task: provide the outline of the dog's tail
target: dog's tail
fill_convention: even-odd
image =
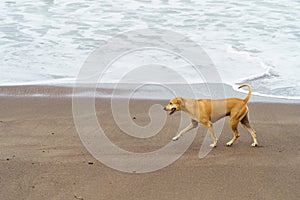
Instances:
[[[237,88],[239,89],[243,87],[247,86],[249,90],[249,92],[247,96],[244,100],[244,101],[246,104],[249,100],[251,96],[252,92],[252,87],[248,84],[243,84]]]

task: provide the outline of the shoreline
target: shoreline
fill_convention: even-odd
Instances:
[[[244,99],[246,95],[245,91],[240,92],[235,90],[230,86],[225,84],[192,84],[187,85],[165,84],[163,89],[158,86],[153,85],[147,86],[143,88],[136,84],[124,84],[120,85],[112,84],[103,84],[97,87],[95,92],[91,86],[78,87],[74,87],[70,84],[68,85],[36,85],[14,86],[0,86],[0,97],[17,97],[15,98],[29,97],[64,98],[81,97],[110,98],[141,99],[158,100],[167,100],[176,96],[181,96],[189,98],[209,98],[218,99],[235,97]],[[296,99],[276,98],[264,96],[257,96],[254,91],[249,102],[259,102],[300,104],[300,99]],[[174,93],[170,94],[170,89]],[[210,88],[206,87],[209,85]]]

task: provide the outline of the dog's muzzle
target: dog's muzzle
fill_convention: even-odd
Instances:
[[[169,110],[165,107],[164,108],[165,111],[169,111],[169,116],[170,115],[172,115],[176,110],[176,108],[172,108]]]

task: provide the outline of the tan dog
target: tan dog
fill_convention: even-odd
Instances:
[[[258,144],[256,137],[256,131],[250,126],[248,118],[248,108],[246,104],[249,100],[251,96],[252,90],[251,86],[247,84],[244,84],[239,87],[239,89],[245,86],[249,87],[249,92],[247,96],[244,100],[237,98],[230,98],[217,100],[205,99],[185,99],[181,97],[177,97],[170,100],[169,104],[163,110],[170,111],[169,115],[173,114],[175,111],[179,111],[181,110],[188,114],[191,119],[191,124],[184,129],[176,136],[172,140],[174,141],[179,139],[179,137],[186,133],[190,130],[197,127],[198,123],[201,123],[207,127],[210,133],[214,143],[209,146],[216,147],[217,141],[212,125],[216,121],[226,116],[230,116],[230,126],[234,133],[233,137],[227,144],[227,146],[231,146],[237,139],[241,135],[238,131],[238,126],[239,122],[249,131],[254,141],[251,146],[257,146]]]

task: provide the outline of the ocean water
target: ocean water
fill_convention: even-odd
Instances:
[[[201,46],[208,55],[216,67],[221,77],[222,81],[236,90],[238,85],[246,82],[252,85],[256,95],[277,98],[293,99],[300,100],[300,0],[292,0],[277,1],[269,0],[252,0],[248,1],[224,0],[144,0],[140,1],[118,0],[102,0],[98,1],[86,0],[67,1],[59,0],[5,0],[0,2],[0,85],[20,85],[74,83],[80,69],[91,52],[102,45],[114,35],[137,29],[151,28],[172,30],[186,36]],[[130,68],[133,63],[143,65],[143,61],[151,58],[151,52],[144,52],[118,61],[116,65],[122,65],[123,69]],[[105,73],[104,81],[108,83],[117,83],[120,71],[112,69]],[[184,67],[178,67],[177,71],[185,75],[191,84],[201,82]],[[166,65],[185,65],[169,55],[162,55],[162,62]],[[140,82],[140,76],[131,76],[130,82]],[[166,82],[177,83],[170,76],[165,79]]]

